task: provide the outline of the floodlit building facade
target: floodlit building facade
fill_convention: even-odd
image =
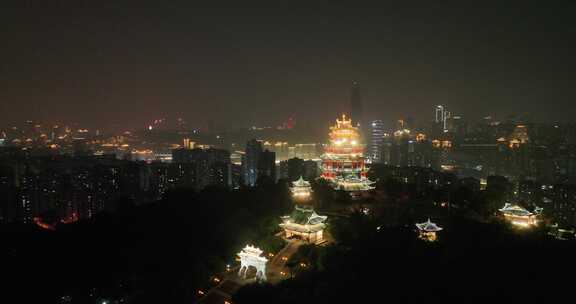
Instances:
[[[312,191],[311,186],[309,182],[304,180],[301,176],[297,181],[292,182],[292,186],[290,188],[294,202],[298,204],[305,204],[310,202],[311,201],[311,197]]]
[[[336,119],[336,125],[330,128],[329,138],[329,143],[325,148],[324,154],[322,156],[322,178],[330,181],[335,189],[349,191],[364,191],[373,189],[371,181],[367,177],[367,169],[365,165],[364,150],[365,147],[361,141],[361,137],[358,128],[352,125],[352,120],[343,115],[341,120]]]
[[[516,226],[526,228],[536,226],[538,222],[537,219],[537,214],[533,213],[518,205],[506,203],[503,208],[499,209],[499,210],[507,221]]]
[[[294,211],[289,215],[281,217],[282,222],[280,226],[284,231],[286,238],[296,237],[306,242],[313,244],[318,244],[324,242],[324,237],[323,233],[326,226],[325,222],[328,217],[319,215],[310,207],[303,207],[295,206]]]
[[[261,256],[263,252],[261,249],[253,246],[248,245],[237,255],[240,259],[241,265],[238,274],[240,277],[246,279],[246,277],[249,267],[253,267],[256,268],[256,281],[267,281],[266,272],[266,263],[268,262],[267,258]]]
[[[415,224],[418,230],[419,236],[419,238],[425,241],[432,242],[436,241],[437,239],[437,232],[438,232],[444,229],[434,223],[429,219],[426,222],[422,223],[417,223]]]

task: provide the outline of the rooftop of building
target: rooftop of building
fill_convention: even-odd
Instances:
[[[301,177],[297,180],[292,182],[292,185],[295,187],[310,187],[310,182],[304,180],[302,176],[299,176]]]
[[[432,222],[431,221],[429,218],[426,222],[422,223],[417,223],[415,224],[417,228],[421,231],[428,232],[435,232],[443,230],[443,228]]]
[[[295,206],[295,208],[291,214],[286,216],[282,216],[283,224],[311,225],[322,224],[327,218],[327,216],[321,216],[316,213],[313,208],[309,207],[303,207]]]
[[[517,216],[531,216],[535,214],[522,207],[518,205],[507,203],[506,203],[503,208],[499,209],[499,211],[506,215]]]

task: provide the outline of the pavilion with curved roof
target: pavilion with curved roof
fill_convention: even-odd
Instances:
[[[418,230],[419,234],[419,238],[423,240],[432,242],[437,240],[437,236],[436,233],[444,229],[429,219],[425,222],[421,223],[417,223],[415,224]]]
[[[295,208],[291,214],[281,217],[282,222],[280,225],[284,230],[285,237],[288,238],[296,237],[312,244],[317,244],[323,242],[323,232],[326,226],[325,222],[328,216],[320,216],[310,207],[303,207],[295,206]]]

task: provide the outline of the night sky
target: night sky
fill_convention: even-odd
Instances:
[[[300,6],[292,1],[279,8],[278,1],[268,1],[269,7],[253,7],[242,1],[235,2],[238,7],[192,7],[198,1],[81,1],[21,0],[2,2],[0,10],[0,126],[28,119],[79,121],[92,126],[133,128],[146,126],[154,117],[185,118],[194,126],[204,126],[210,119],[221,125],[278,124],[291,115],[300,123],[325,124],[346,108],[352,80],[360,81],[368,118],[382,118],[388,121],[407,116],[425,120],[433,118],[433,104],[444,103],[455,113],[472,118],[494,113],[501,118],[508,114],[530,113],[537,119],[574,120],[576,112],[574,82],[576,67],[575,6],[541,7],[524,2],[516,2],[520,6],[474,7],[460,0],[460,7],[429,1],[423,6],[413,2],[406,4],[381,4],[377,7],[339,6],[333,4]],[[18,3],[19,7],[8,8],[10,2]]]

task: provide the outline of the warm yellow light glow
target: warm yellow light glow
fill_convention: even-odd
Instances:
[[[455,166],[453,165],[441,165],[441,169],[444,171],[453,171],[455,168]]]
[[[520,221],[511,221],[512,224],[519,227],[526,228],[532,226],[529,223]]]
[[[431,242],[435,242],[437,240],[437,236],[435,232],[430,232],[420,231],[419,238],[425,241]]]
[[[310,196],[310,193],[308,192],[295,192],[294,195],[297,196],[306,197]]]

